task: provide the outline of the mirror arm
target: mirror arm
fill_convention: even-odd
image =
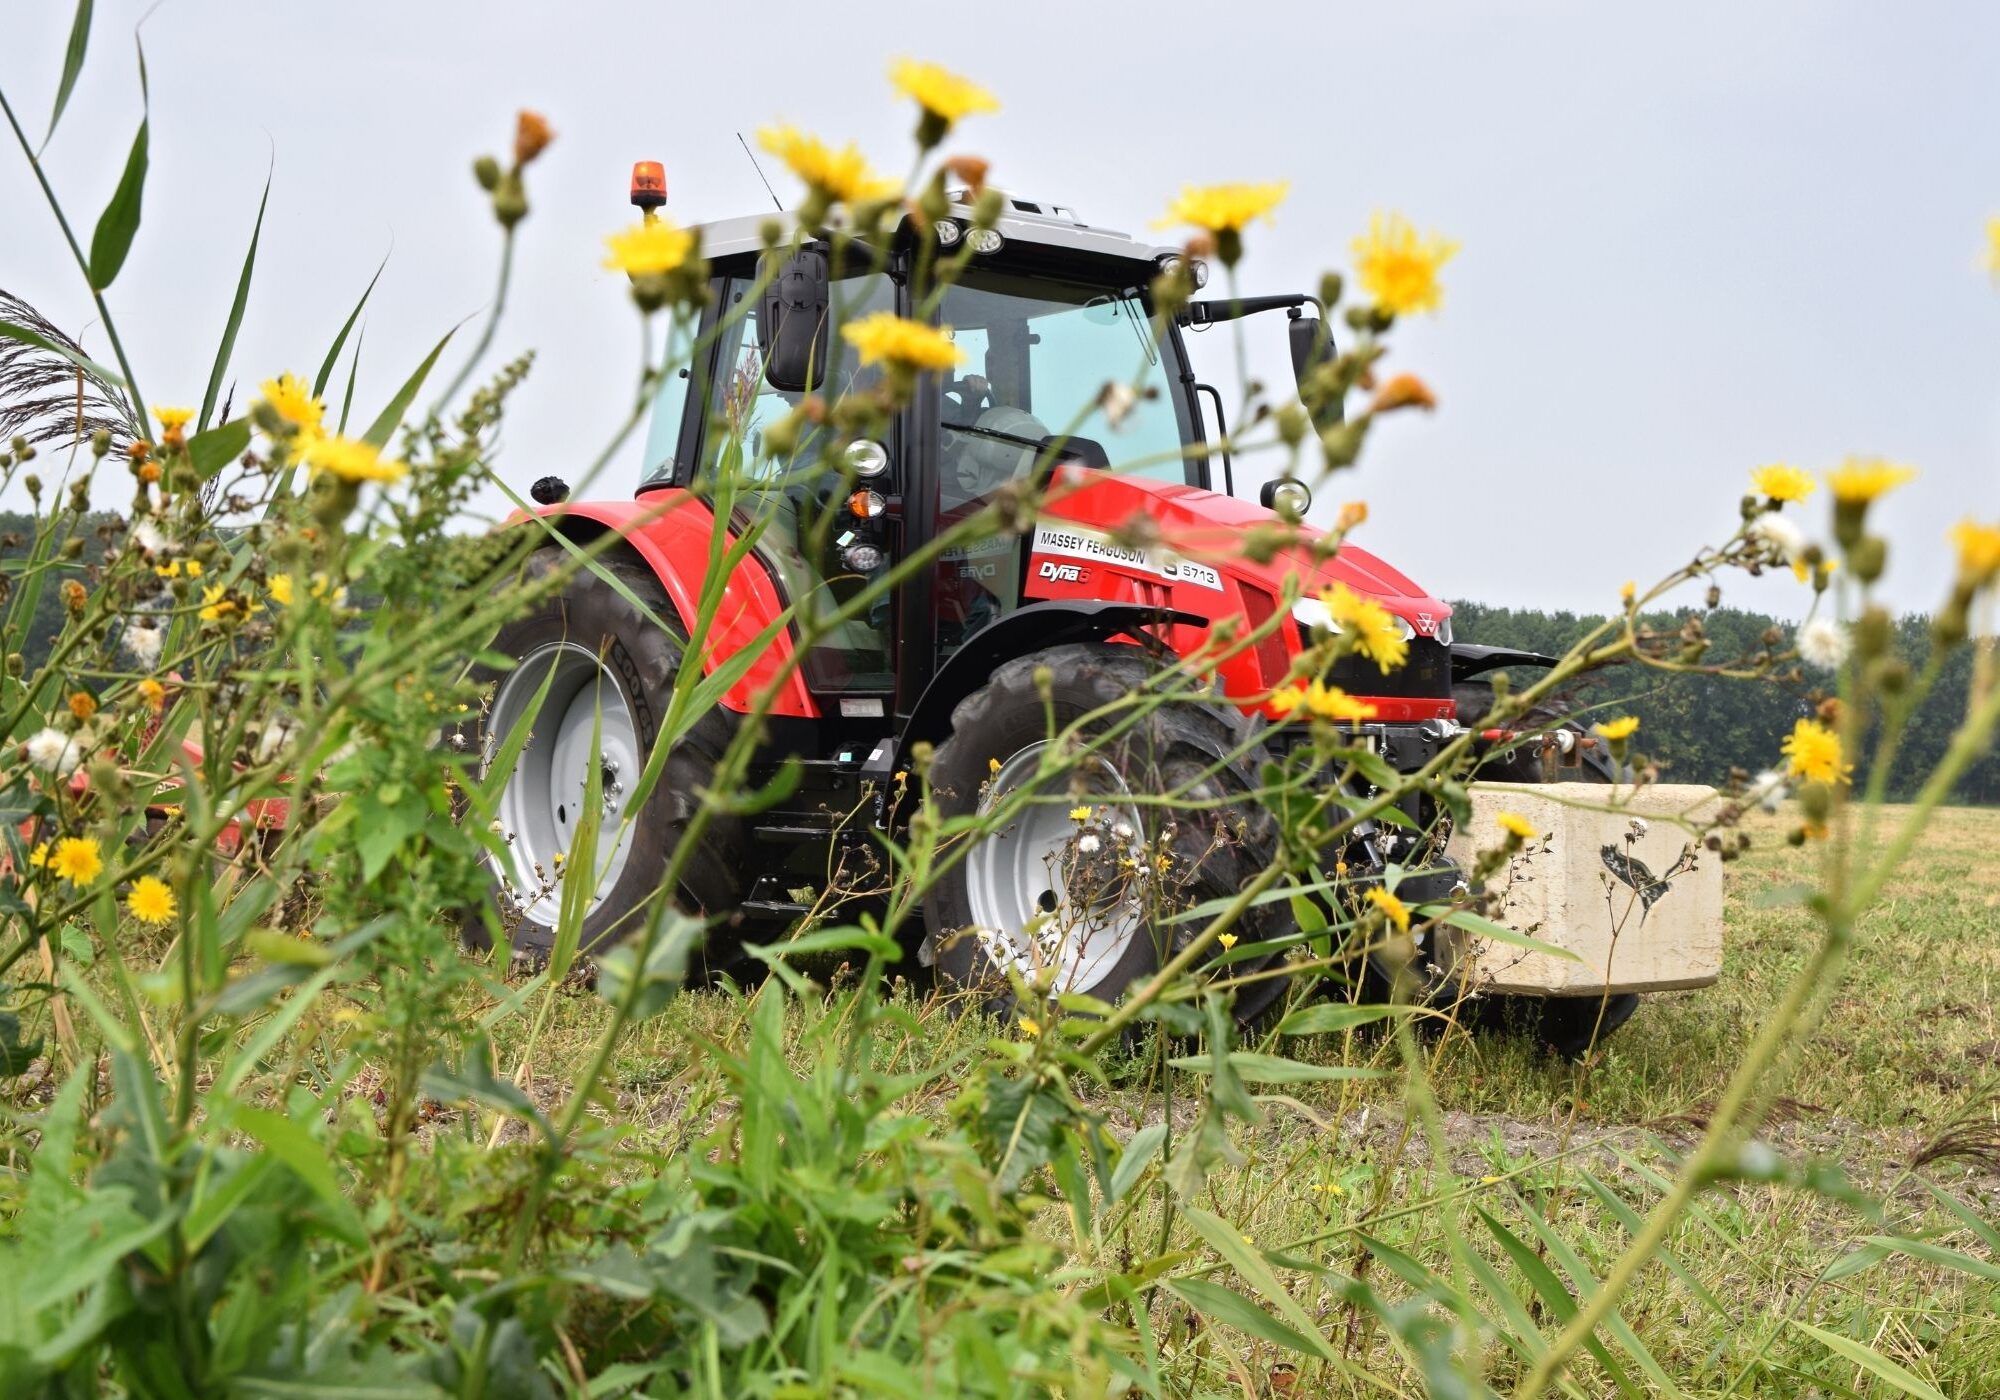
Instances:
[[[1200,327],[1274,310],[1296,311],[1300,307],[1310,305],[1317,309],[1323,319],[1326,311],[1316,296],[1300,293],[1289,293],[1223,300],[1189,301],[1176,314],[1176,320],[1182,327]]]
[[[1227,444],[1228,433],[1223,405],[1219,392],[1214,386],[1204,383],[1197,383],[1193,386],[1197,394],[1207,394],[1213,402],[1217,424],[1218,436],[1214,445],[1222,460],[1225,489],[1225,494],[1234,497],[1232,460]]]

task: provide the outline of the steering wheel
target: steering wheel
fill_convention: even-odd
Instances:
[[[980,375],[968,375],[948,381],[943,387],[944,411],[940,414],[947,427],[963,427],[974,423],[983,408],[992,407],[993,397],[990,381]]]

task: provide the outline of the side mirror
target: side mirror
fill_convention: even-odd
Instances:
[[[1303,519],[1312,499],[1310,487],[1295,478],[1281,477],[1264,482],[1258,495],[1261,505],[1285,518],[1295,522]]]
[[[758,309],[760,347],[765,363],[764,377],[773,388],[786,392],[805,392],[818,388],[824,377],[827,353],[831,287],[825,253],[808,247],[789,258],[764,291]]]
[[[1294,314],[1288,325],[1289,348],[1301,399],[1311,412],[1316,427],[1322,430],[1343,420],[1344,405],[1336,399],[1329,401],[1322,390],[1307,388],[1314,372],[1335,359],[1337,354],[1332,338],[1323,319],[1305,317]]]

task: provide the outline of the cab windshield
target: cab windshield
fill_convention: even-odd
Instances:
[[[1047,438],[1069,438],[1066,459],[1162,479],[1199,484],[1199,461],[1186,446],[1195,439],[1170,341],[1158,340],[1138,292],[982,271],[970,271],[943,296],[940,318],[961,351],[961,367],[941,382],[941,503],[947,510],[987,495],[1004,483],[1029,473]]]

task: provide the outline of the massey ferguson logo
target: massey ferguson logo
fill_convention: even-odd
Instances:
[[[1415,615],[1414,624],[1415,632],[1425,637],[1433,637],[1437,629],[1437,623],[1435,618],[1431,613],[1419,612]]]
[[[1079,584],[1087,581],[1089,577],[1089,570],[1082,566],[1073,564],[1060,564],[1044,560],[1039,566],[1038,574],[1040,578],[1048,581]]]

